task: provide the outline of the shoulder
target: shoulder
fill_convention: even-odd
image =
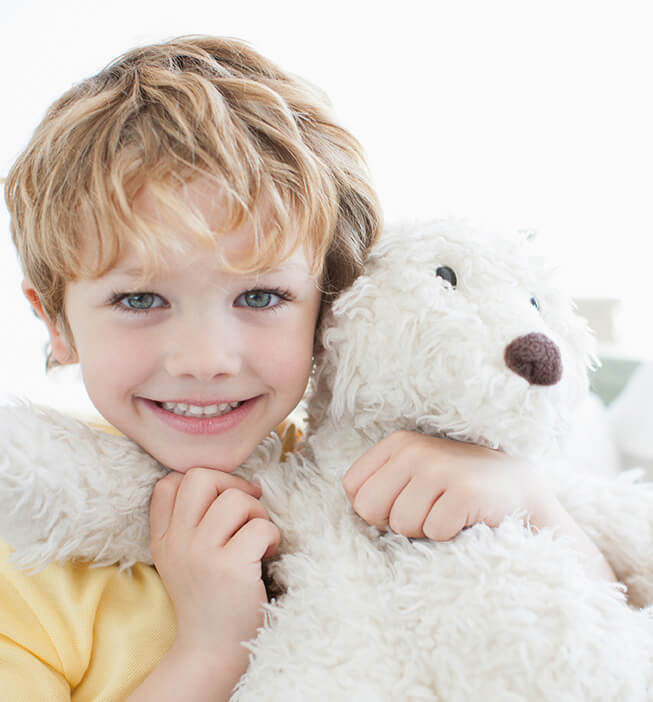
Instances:
[[[14,669],[42,673],[43,664],[73,689],[83,680],[93,679],[101,686],[105,684],[107,666],[124,671],[125,676],[139,670],[143,678],[171,645],[175,634],[174,612],[166,591],[154,568],[143,564],[136,564],[129,572],[116,566],[93,567],[89,564],[69,561],[52,563],[36,573],[21,571],[11,561],[11,548],[0,541],[0,659],[13,660]]]
[[[136,606],[150,610],[167,610],[170,604],[164,587],[154,568],[144,564],[135,564],[129,569],[122,569],[117,565],[95,567],[88,563],[69,561],[54,562],[37,571],[22,570],[13,563],[11,547],[0,541],[0,622],[5,634],[8,618],[26,623],[32,614],[42,624],[49,621],[55,628],[59,625],[64,626],[69,634],[89,626],[100,617],[105,615],[118,598],[126,608]]]

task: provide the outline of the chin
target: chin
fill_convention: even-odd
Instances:
[[[163,452],[149,452],[158,461],[171,470],[183,473],[187,473],[190,469],[200,467],[230,473],[236,469],[245,458],[241,460],[230,460],[223,462],[216,462],[215,457],[209,458],[201,455],[191,456],[186,455],[182,456],[172,456]]]

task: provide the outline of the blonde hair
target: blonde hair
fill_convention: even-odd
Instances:
[[[158,206],[185,221],[197,236],[210,242],[254,216],[257,205],[265,205],[265,220],[258,223],[252,256],[238,268],[244,271],[260,270],[280,261],[300,245],[305,246],[313,274],[321,280],[324,304],[356,278],[381,226],[380,204],[370,181],[361,147],[351,134],[333,121],[326,96],[302,79],[284,72],[241,41],[196,35],[128,51],[96,75],[73,87],[51,106],[25,149],[11,168],[5,186],[5,197],[11,218],[11,233],[25,272],[32,282],[47,316],[60,324],[72,343],[64,311],[65,284],[81,277],[99,277],[115,265],[127,246],[138,253],[145,269],[154,269],[162,249],[179,247],[162,229],[143,219],[133,205],[136,194],[146,183]],[[211,231],[200,215],[184,206],[179,193],[185,183],[201,177],[210,179],[224,194],[224,231]],[[97,237],[97,258],[89,262],[84,243],[91,234]]]

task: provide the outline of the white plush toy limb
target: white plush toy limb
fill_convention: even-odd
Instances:
[[[15,549],[14,562],[19,567],[37,570],[54,561],[72,558],[101,565],[119,563],[125,568],[137,562],[152,563],[149,545],[149,502],[154,483],[168,471],[127,438],[109,434],[52,410],[22,403],[0,407],[0,537]]]
[[[564,507],[600,549],[612,567],[618,579],[627,586],[628,603],[637,608],[653,604],[653,483],[643,481],[643,470],[631,469],[610,480],[599,476],[579,475],[570,470],[557,478],[557,494]]]

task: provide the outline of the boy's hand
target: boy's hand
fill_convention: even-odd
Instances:
[[[260,488],[239,477],[212,469],[194,468],[184,474],[172,472],[155,485],[150,508],[151,548],[154,562],[174,605],[177,623],[177,635],[173,648],[178,659],[210,662],[210,667],[222,676],[232,676],[234,685],[247,666],[248,654],[241,642],[251,640],[263,622],[262,604],[267,601],[261,570],[261,560],[276,553],[280,538],[279,530],[271,521],[259,500]]]
[[[344,477],[344,487],[356,513],[370,524],[380,527],[389,526],[394,532],[410,537],[425,537],[439,541],[449,540],[466,527],[481,522],[495,527],[508,515],[521,510],[532,516],[543,508],[548,499],[554,499],[529,468],[523,463],[500,452],[475,445],[403,431],[390,435],[355,461]]]

